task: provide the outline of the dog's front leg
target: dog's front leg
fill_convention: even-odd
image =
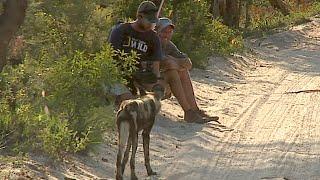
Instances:
[[[153,171],[150,165],[149,147],[150,141],[150,134],[152,126],[144,130],[142,134],[143,138],[144,158],[145,156],[145,166],[147,170],[148,176],[155,175],[158,173],[154,172]]]

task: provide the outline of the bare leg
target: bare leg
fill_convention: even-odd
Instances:
[[[179,71],[179,74],[184,91],[187,98],[188,103],[190,104],[191,108],[197,112],[203,117],[208,118],[208,120],[213,121],[217,121],[215,122],[221,123],[217,120],[219,120],[219,117],[215,116],[211,116],[207,114],[203,111],[199,109],[198,105],[197,105],[194,93],[192,82],[190,76],[189,71],[185,70],[181,71]]]
[[[181,80],[181,82],[185,96],[187,100],[189,105],[190,105],[193,110],[199,110],[199,108],[196,102],[194,92],[192,83],[189,72],[188,70],[182,70],[184,71],[179,71],[179,76]]]
[[[187,98],[189,98],[188,95],[185,94],[184,88],[182,85],[181,80],[179,74],[177,70],[169,70],[164,73],[165,74],[165,78],[166,80],[169,84],[173,93],[177,99],[179,103],[184,111],[184,119],[186,122],[195,123],[206,123],[207,121],[200,116],[197,112],[193,110],[191,105],[188,102]],[[192,94],[192,95],[194,99],[194,94]]]
[[[185,112],[191,109],[191,108],[187,100],[187,98],[184,92],[184,90],[180,79],[179,74],[177,70],[169,70],[164,73],[165,79],[168,83],[170,86],[172,92],[177,99],[182,108]]]

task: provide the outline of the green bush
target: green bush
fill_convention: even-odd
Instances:
[[[116,53],[106,42],[109,30],[114,20],[108,15],[112,11],[111,7],[99,8],[100,1],[87,1],[73,0],[68,2],[56,1],[32,1],[28,10],[25,24],[20,32],[27,44],[24,57],[23,64],[15,67],[7,66],[0,75],[0,147],[6,146],[19,151],[32,149],[43,151],[55,157],[59,157],[66,152],[78,152],[89,148],[93,145],[102,141],[103,135],[107,129],[114,126],[114,119],[113,106],[105,102],[105,87],[120,82],[125,82],[123,77],[134,71],[133,65],[136,61],[136,54],[130,54],[119,53],[119,60],[123,61],[121,69],[126,69],[127,71],[120,71],[114,58]],[[49,107],[50,115],[46,114],[44,107]],[[46,92],[46,96],[42,97],[42,91]]]
[[[187,1],[189,2],[180,3],[175,13],[176,25],[175,34],[174,32],[173,40],[182,51],[188,54],[191,59],[196,67],[204,68],[206,65],[209,57],[213,55],[229,55],[242,49],[243,45],[241,34],[237,34],[235,31],[224,25],[219,21],[210,19],[211,16],[208,11],[208,5],[203,1]],[[169,12],[171,10],[166,10]]]
[[[136,15],[138,7],[142,1],[143,0],[116,0],[113,4],[114,9],[113,13],[112,13],[116,21],[121,20],[136,19]]]
[[[240,51],[244,48],[242,36],[238,34],[237,33],[236,31],[231,29],[217,20],[212,20],[210,23],[206,24],[205,29],[206,32],[199,38],[201,42],[200,46],[196,47],[196,51],[191,51],[195,57],[196,61],[196,65],[200,66],[201,67],[205,67],[207,62],[205,57],[209,57],[213,55],[216,55],[227,56]],[[197,55],[199,56],[197,59]]]
[[[245,30],[245,34],[246,36],[257,35],[263,35],[263,34],[272,32],[274,29],[279,28],[285,28],[305,23],[309,21],[309,18],[320,13],[320,2],[314,2],[311,6],[304,10],[298,10],[292,11],[290,15],[286,16],[282,15],[280,12],[274,11],[271,13],[266,14],[260,18],[252,21],[252,22],[251,26],[247,29]]]
[[[113,110],[112,106],[108,106],[103,98],[104,89],[104,85],[110,85],[117,82],[124,82],[124,81],[113,57],[115,54],[110,46],[104,46],[101,51],[93,55],[78,51],[70,58],[65,57],[58,59],[51,66],[44,63],[48,57],[44,51],[41,55],[42,59],[37,61],[27,57],[24,64],[16,68],[7,67],[1,75],[0,94],[1,98],[0,121],[0,137],[4,137],[11,132],[10,139],[10,143],[20,147],[32,147],[35,149],[42,150],[52,155],[57,156],[64,152],[76,152],[85,149],[91,145],[101,142],[105,130],[113,126]],[[122,58],[129,64],[134,61],[134,56],[123,55]],[[44,111],[45,104],[49,107],[50,115],[47,115]],[[43,89],[47,94],[46,98],[41,96]]]
[[[24,25],[22,28],[21,32],[24,37],[27,44],[27,49],[31,56],[35,57],[40,54],[43,49],[47,50],[52,61],[59,57],[71,55],[71,57],[76,49],[90,53],[95,53],[106,43],[110,27],[113,25],[113,19],[111,15],[112,7],[103,8],[99,8],[100,0],[90,1],[75,0],[65,1],[45,1],[31,1],[27,13]]]

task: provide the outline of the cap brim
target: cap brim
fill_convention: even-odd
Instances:
[[[146,14],[145,17],[148,22],[153,23],[157,23],[159,20],[156,14],[156,13],[152,14]]]
[[[175,29],[175,25],[170,23],[159,27],[157,30],[157,32],[160,32],[167,27],[170,26],[174,29]]]

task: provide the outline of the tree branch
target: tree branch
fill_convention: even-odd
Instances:
[[[0,16],[0,73],[5,65],[6,65],[7,61],[7,54],[9,42],[22,24],[25,18],[26,11],[27,5],[27,0],[8,0],[4,1],[2,0],[4,11]]]

